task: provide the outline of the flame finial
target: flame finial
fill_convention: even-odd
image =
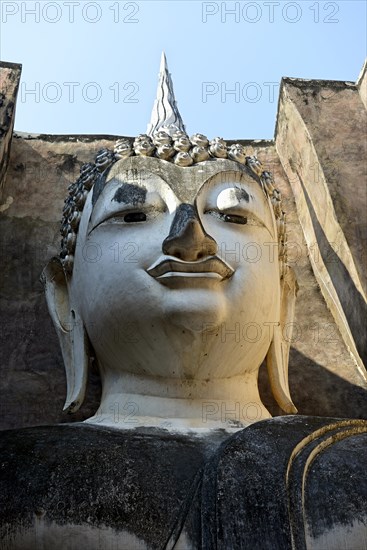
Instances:
[[[162,52],[156,99],[153,108],[150,122],[147,129],[147,135],[151,136],[160,130],[164,130],[172,136],[175,132],[180,131],[186,133],[183,121],[177,107],[173,89],[173,85],[170,73],[169,74],[165,53]]]

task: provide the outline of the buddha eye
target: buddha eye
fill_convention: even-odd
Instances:
[[[145,213],[141,212],[132,212],[134,213],[129,213],[124,216],[124,222],[128,223],[137,222],[141,222],[146,221],[147,217]]]
[[[247,224],[247,217],[245,217],[237,215],[223,215],[224,217],[224,221],[226,222],[239,224],[243,225]]]
[[[232,214],[225,214],[222,212],[215,210],[207,210],[204,214],[209,214],[214,216],[222,221],[229,223],[233,223],[242,225],[246,225],[248,222],[248,217]]]

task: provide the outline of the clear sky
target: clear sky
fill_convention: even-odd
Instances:
[[[17,105],[16,130],[35,133],[136,135],[146,131],[155,96],[161,51],[165,50],[179,108],[189,134],[200,131],[211,138],[218,135],[228,139],[269,139],[273,138],[280,80],[282,76],[310,79],[356,80],[366,55],[366,4],[365,0],[314,1],[251,1],[203,2],[195,0],[93,1],[10,1],[0,0],[1,20],[0,58],[4,61],[21,63],[23,67],[21,86]]]

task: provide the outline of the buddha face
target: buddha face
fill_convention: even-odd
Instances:
[[[98,197],[95,191],[90,193],[81,220],[75,254],[74,269],[69,291],[73,303],[80,313],[99,362],[105,368],[155,376],[205,379],[230,377],[257,369],[268,351],[272,336],[270,325],[279,319],[279,270],[276,247],[277,239],[274,216],[268,199],[259,185],[242,166],[228,160],[211,161],[190,167],[181,167],[153,158],[132,157],[117,162],[108,174],[105,185]]]

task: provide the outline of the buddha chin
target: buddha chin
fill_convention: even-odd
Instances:
[[[205,289],[203,284],[195,288],[186,288],[182,290],[177,289],[167,292],[163,307],[164,312],[164,316],[168,324],[166,331],[170,333],[170,326],[181,328],[192,332],[194,337],[197,336],[201,337],[208,329],[213,330],[213,327],[218,327],[226,321],[228,309],[224,295],[216,291],[207,284]],[[189,284],[185,282],[184,285]]]
[[[102,325],[94,323],[85,325],[102,370],[111,370],[117,372],[126,372],[141,376],[157,376],[165,378],[203,378],[210,377],[211,365],[216,364],[218,340],[215,336],[221,326],[228,321],[227,309],[223,294],[214,293],[209,288],[205,292],[197,289],[179,290],[167,289],[160,310],[154,312],[146,311],[144,316],[118,318],[114,315],[104,321]]]

